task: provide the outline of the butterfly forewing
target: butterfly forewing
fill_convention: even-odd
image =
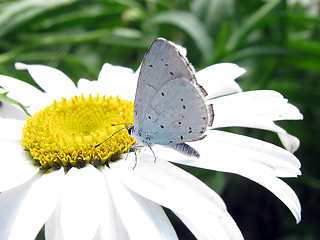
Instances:
[[[146,54],[142,63],[139,76],[135,99],[134,113],[134,123],[136,128],[139,128],[146,115],[149,103],[154,97],[158,90],[166,84],[170,80],[183,77],[186,80],[194,83],[195,79],[193,67],[188,62],[179,52],[173,44],[162,38],[157,38],[152,44]]]

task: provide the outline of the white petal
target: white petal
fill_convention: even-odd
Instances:
[[[283,98],[281,94],[277,92],[268,90],[259,90],[255,91],[243,92],[214,99],[207,101],[207,104],[213,104],[215,114],[214,125],[216,127],[241,126],[245,124],[247,126],[246,122],[257,122],[256,125],[259,125],[259,121],[263,121],[294,120],[302,119],[303,117],[296,107],[288,103],[288,100]]]
[[[0,133],[1,133],[0,137],[0,141],[11,141],[15,142],[20,143],[22,139],[22,130],[25,124],[25,121],[21,120],[11,119],[0,118]]]
[[[67,98],[67,99],[75,95],[77,91],[75,86],[71,79],[62,72],[61,71],[51,67],[43,65],[29,65],[22,63],[16,63],[15,65],[16,69],[21,70],[28,70],[29,73],[38,85],[53,99],[50,100],[61,100],[62,97]]]
[[[260,184],[276,195],[292,212],[299,222],[300,217],[299,213],[300,205],[299,201],[292,189],[276,177],[295,177],[301,174],[300,169],[300,162],[294,155],[284,149],[263,141],[243,136],[225,132],[217,131],[210,131],[205,139],[196,142],[190,143],[200,154],[200,159],[194,159],[182,156],[174,151],[170,152],[167,151],[167,160],[192,166],[224,172],[234,173],[250,179]],[[153,148],[157,156],[163,157],[162,151]],[[279,184],[273,185],[276,181]]]
[[[23,146],[19,143],[11,142],[6,142],[0,141],[0,192],[7,191],[5,190],[11,189],[27,181],[35,175],[39,171],[38,167],[35,167],[33,162],[30,156],[29,152],[25,151]]]
[[[206,239],[210,240],[215,239],[219,240],[222,239],[228,239],[232,240],[239,239],[244,239],[238,227],[230,215],[226,216],[217,222],[214,218],[210,222],[210,219],[204,219],[201,213],[199,214],[191,214],[186,216],[178,213],[175,213],[192,232],[196,237],[198,239]]]
[[[21,120],[25,120],[28,116],[21,108],[15,105],[2,101],[0,101],[0,117],[3,118],[17,119]]]
[[[286,99],[280,94],[278,92],[266,90],[261,90],[259,91],[252,91],[239,93],[214,99],[207,101],[208,104],[213,104],[215,116],[212,128],[216,128],[233,126],[237,126],[257,128],[269,130],[281,133],[285,133],[285,130],[275,125],[273,121],[284,120],[298,120],[304,118],[296,107],[288,103]]]
[[[14,223],[14,221],[17,216],[19,212],[20,207],[33,184],[39,179],[40,175],[38,174],[31,179],[27,182],[13,189],[6,191],[2,192],[0,195],[0,239],[8,239],[12,226]]]
[[[45,223],[45,239],[48,240],[64,240],[65,238],[62,232],[61,223],[61,201],[59,201],[53,213],[52,214]]]
[[[157,204],[135,193],[128,189],[121,183],[115,177],[112,171],[106,168],[106,175],[107,179],[114,201],[116,208],[117,206],[118,211],[131,239],[178,239],[174,230],[170,222],[164,212],[162,208]]]
[[[224,166],[225,170],[219,169],[221,171],[234,173],[245,177],[263,186],[280,199],[290,210],[296,219],[297,223],[301,220],[301,208],[299,200],[295,193],[287,184],[277,177],[294,177],[301,174],[300,169],[300,162],[294,155],[287,151],[274,145],[258,140],[239,135],[231,134],[235,135],[233,140],[225,142],[225,147],[220,146],[224,152],[223,158],[220,157],[219,162],[224,162],[223,166],[229,163],[229,166]],[[215,155],[210,152],[203,156],[207,159],[206,168],[211,165],[208,169],[212,169],[213,164],[209,164],[215,159]],[[211,147],[221,140],[224,142],[222,135],[220,133],[218,142],[204,143],[207,147],[209,146],[214,153],[216,149]],[[236,147],[242,147],[246,145],[247,154],[240,150]],[[235,163],[240,161],[241,167]],[[225,136],[226,138],[231,139],[231,136]],[[197,164],[190,164],[193,166],[197,166]],[[227,171],[229,167],[231,171]],[[196,148],[200,150],[200,147]],[[231,157],[233,159],[229,161]]]
[[[45,95],[45,94],[41,92],[41,91],[29,84],[11,77],[5,76],[0,75],[0,86],[2,86],[8,92],[7,96],[12,99],[17,101],[26,106],[30,106],[30,108],[28,108],[28,112],[31,114],[47,105],[49,100]]]
[[[111,239],[116,240],[123,240],[130,239],[127,231],[119,215],[118,211],[117,211],[113,200],[107,182],[106,187],[106,201],[101,207],[102,216],[102,220],[99,227],[95,237],[95,240]],[[107,178],[104,168],[101,168],[104,177]],[[122,199],[121,202],[125,203],[128,201],[124,202]]]
[[[200,141],[190,143],[191,146],[198,150],[201,156],[199,160],[182,160],[186,163],[189,162],[197,166],[201,167],[202,164],[212,170],[235,173],[238,171],[261,171],[277,177],[295,177],[301,174],[300,170],[301,164],[299,160],[291,153],[284,149],[275,145],[253,138],[226,132],[214,130],[208,132],[208,134],[206,138]],[[171,156],[167,156],[167,160],[174,161],[175,157],[178,159],[183,155],[178,156],[177,153],[171,153],[170,151]],[[161,152],[154,148],[152,149],[161,156]],[[183,159],[187,159],[187,157],[183,157]]]
[[[91,93],[91,96],[97,96],[98,92],[100,96],[106,95],[103,92],[104,87],[97,81],[92,81],[85,79],[81,78],[78,82],[77,85],[78,91],[78,95],[84,94],[83,95],[84,97],[88,97]],[[108,98],[108,95],[107,96]]]
[[[105,192],[106,185],[101,172],[89,164],[85,167],[80,169],[73,168],[69,170],[66,176],[66,180],[64,184],[64,188],[61,199],[61,226],[63,234],[66,239],[92,239],[95,235],[102,217],[101,206],[106,203]]]
[[[48,218],[57,204],[61,192],[64,175],[64,170],[60,169],[59,171],[53,171],[50,173],[42,175],[37,181],[35,181],[30,190],[23,201],[20,207],[19,212],[12,227],[9,239],[34,239],[37,235],[44,223]]]
[[[238,84],[234,80],[238,77],[245,73],[245,69],[241,68],[237,65],[232,63],[222,63],[218,64],[212,65],[196,73],[196,77],[198,82],[205,88],[208,94],[207,99],[234,93],[242,91]]]
[[[107,96],[111,96],[109,95],[115,96],[119,95],[119,98],[133,101],[134,99],[136,86],[137,82],[134,73],[132,69],[119,66],[114,66],[110,64],[106,63],[103,66],[98,78],[99,83],[102,89],[99,89]]]
[[[131,153],[126,161],[119,161],[115,164],[110,164],[110,168],[125,185],[139,194],[144,196],[164,206],[175,209],[175,211],[183,213],[187,209],[185,205],[190,204],[195,201],[188,195],[195,195],[199,200],[207,205],[208,204],[214,202],[217,212],[223,214],[225,211],[225,205],[219,196],[210,189],[204,186],[202,182],[195,178],[191,175],[179,168],[169,163],[162,160],[157,157],[156,163],[154,163],[154,157],[150,155],[139,153],[137,165],[133,170],[135,163],[134,155]],[[184,203],[181,203],[181,199],[184,195]]]
[[[284,133],[278,133],[278,135],[283,145],[286,149],[292,153],[293,153],[299,148],[300,142],[298,138],[287,133],[283,134]]]
[[[135,163],[134,154],[130,154],[129,158],[125,161],[120,161],[115,164],[110,164],[110,168],[123,183],[129,188],[141,195],[170,209],[179,214],[193,216],[197,216],[201,215],[203,219],[216,223],[221,231],[218,235],[223,235],[223,232],[231,231],[236,235],[240,232],[235,223],[230,226],[224,226],[225,220],[230,218],[223,201],[218,195],[199,180],[181,169],[157,157],[156,163],[154,163],[154,156],[140,153],[138,156],[138,162],[136,167],[132,169]]]
[[[301,219],[301,206],[298,198],[296,194],[292,189],[291,187],[287,185],[284,181],[271,175],[260,173],[262,172],[254,172],[250,172],[245,174],[247,178],[248,178],[258,183],[267,189],[280,199],[289,209],[291,211],[295,218],[297,223],[299,223]],[[243,174],[239,174],[243,176],[245,175]]]

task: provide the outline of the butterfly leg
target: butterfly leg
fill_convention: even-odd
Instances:
[[[153,154],[154,158],[154,164],[156,161],[156,157],[154,152],[152,148],[151,149],[151,145],[147,142],[146,143],[148,147],[149,147]]]
[[[128,148],[127,153],[125,160],[127,160],[129,153],[130,149],[133,149],[134,150],[135,158],[135,164],[133,168],[134,170],[137,165],[137,157],[136,148],[141,147],[142,147],[142,146],[138,144],[134,144],[132,145]]]
[[[127,160],[129,153],[129,152],[132,148],[134,150],[135,158],[135,164],[133,168],[134,169],[136,167],[137,163],[137,156],[136,149],[139,147],[143,147],[143,145],[135,144],[132,145],[128,148],[127,153],[125,160]],[[152,153],[154,157],[154,164],[156,161],[156,156],[151,146],[147,141],[146,144],[148,146]]]
[[[133,150],[134,148],[135,159],[135,163],[132,170],[134,170],[137,165],[137,156],[136,149],[134,146]]]

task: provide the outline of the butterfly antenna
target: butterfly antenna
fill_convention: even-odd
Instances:
[[[102,144],[108,140],[116,134],[121,131],[125,129],[127,129],[127,127],[123,127],[125,128],[122,128],[118,130],[111,135],[106,139],[100,143],[95,146],[94,148],[96,148],[100,146]],[[119,125],[118,123],[117,125]]]
[[[128,125],[134,125],[130,122],[124,122],[126,123],[112,124],[110,125],[113,126],[124,125],[127,130],[128,130],[129,126],[128,128]]]

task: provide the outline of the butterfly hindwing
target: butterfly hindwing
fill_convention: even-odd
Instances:
[[[153,98],[146,109],[146,113],[144,116],[144,128],[142,129],[142,133],[145,137],[149,138],[151,143],[167,145],[186,142],[201,138],[206,130],[209,120],[206,106],[204,100],[199,91],[194,85],[184,78],[178,78],[169,81],[157,91]]]

